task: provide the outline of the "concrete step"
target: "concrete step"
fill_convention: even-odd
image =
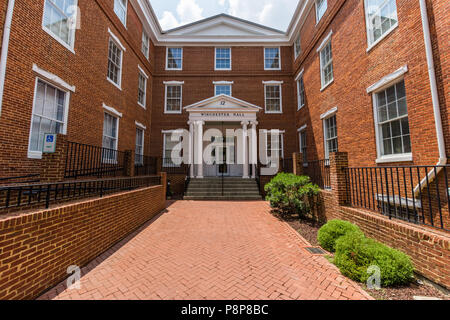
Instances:
[[[217,192],[216,191],[196,192],[188,191],[186,194],[186,196],[222,196],[222,192],[221,191]],[[259,192],[225,192],[224,191],[223,196],[261,196]]]
[[[234,200],[238,201],[247,200],[262,200],[257,182],[253,179],[243,179],[239,177],[225,177],[223,178],[217,178],[191,179],[185,195],[184,199],[189,200]],[[223,188],[223,194],[221,193]]]
[[[184,200],[188,200],[207,201],[245,201],[258,200],[262,200],[262,198],[259,194],[259,196],[186,196],[185,195]]]

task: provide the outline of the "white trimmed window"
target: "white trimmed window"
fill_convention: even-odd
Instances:
[[[319,54],[320,54],[321,79],[322,89],[323,89],[327,86],[332,82],[334,78],[333,71],[333,62],[332,53],[331,38],[328,43],[322,48]]]
[[[57,133],[55,134],[65,133],[66,129],[69,100],[69,93],[61,90],[37,78],[35,95],[31,123],[29,143],[29,157],[40,157],[42,153],[44,134],[49,133]]]
[[[166,69],[169,70],[182,70],[183,54],[183,48],[172,48],[168,47],[167,50],[167,54]]]
[[[147,76],[140,71],[139,73],[138,88],[138,103],[141,107],[146,108],[146,101],[147,81]]]
[[[282,91],[281,84],[265,84],[264,89],[265,87],[265,112],[268,113],[282,113]]]
[[[107,77],[112,83],[121,88],[122,63],[123,57],[123,53],[119,45],[111,38],[109,40],[108,64],[108,72]]]
[[[296,58],[300,55],[301,51],[301,39],[300,34],[296,39],[294,43],[294,48],[295,58]]]
[[[303,158],[303,163],[308,163],[307,156],[307,137],[306,128],[304,129],[299,131],[299,150],[302,154]]]
[[[144,55],[148,60],[149,58],[149,50],[150,44],[148,35],[143,30],[142,37],[142,43],[141,50]]]
[[[118,137],[119,124],[118,126],[119,119],[111,114],[105,112],[104,115],[103,138],[102,142],[102,146],[104,149],[102,153],[102,158],[104,162],[117,161]]]
[[[336,114],[332,115],[327,118],[323,119],[324,132],[325,148],[325,159],[329,159],[329,157],[330,153],[334,152],[338,152],[338,142],[337,129]]]
[[[304,86],[303,75],[302,75],[298,78],[297,83],[297,88],[298,106],[298,110],[300,110],[305,104],[305,91]]]
[[[215,69],[218,70],[231,70],[231,48],[216,48],[215,51]]]
[[[165,89],[165,113],[174,113],[178,114],[182,113],[182,85],[180,84],[166,84]]]
[[[143,165],[144,161],[143,162],[144,150],[144,130],[140,128],[136,128],[136,137],[135,156],[135,164],[138,165]]]
[[[127,0],[114,0],[114,11],[122,23],[126,26],[127,10]]]
[[[171,167],[175,166],[174,161],[175,160],[180,160],[178,159],[174,159],[172,155],[173,151],[177,154],[181,153],[180,152],[180,142],[181,136],[178,137],[178,139],[173,139],[173,134],[176,132],[172,131],[167,131],[163,133],[163,166],[166,167]]]
[[[280,159],[284,158],[284,132],[279,130],[279,134],[277,138],[276,136],[275,138],[276,141],[278,137],[278,149],[274,144],[272,151],[272,134],[277,134],[269,129],[267,132],[266,130],[267,138],[267,156],[269,160],[272,156],[272,152],[277,153],[279,154]]]
[[[77,0],[67,0],[63,1],[53,0],[45,0],[43,23],[43,29],[56,39],[56,40],[69,49],[73,51],[75,35],[75,29],[72,24],[76,21],[77,7]]]
[[[270,48],[264,48],[264,69],[267,70],[279,70],[281,69],[280,48],[278,47],[274,47]]]
[[[319,22],[325,13],[327,9],[327,0],[316,0],[315,4],[316,10],[316,24]]]
[[[395,28],[398,24],[396,1],[394,0],[365,0],[365,9],[367,29],[369,48],[377,43]]]
[[[411,155],[411,143],[406,98],[405,85],[403,79],[402,81],[374,94],[374,102],[376,110],[375,114],[377,130],[378,131],[377,142],[379,153],[379,158],[402,155]]]
[[[224,94],[230,96],[232,95],[232,85],[230,84],[216,84],[215,87],[215,93],[216,97],[218,95]]]

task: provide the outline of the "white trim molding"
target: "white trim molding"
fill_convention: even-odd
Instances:
[[[316,52],[320,52],[331,39],[332,33],[333,35],[333,33],[332,29],[326,37],[325,37],[320,45],[316,50]]]
[[[320,119],[323,120],[332,116],[337,113],[338,109],[337,105],[336,107],[333,108],[324,113],[320,116]]]
[[[404,74],[408,72],[408,67],[409,66],[405,65],[394,72],[384,77],[380,80],[367,88],[367,93],[369,94],[380,90],[390,85],[394,82],[396,82],[401,79],[404,75]]]
[[[263,59],[264,65],[264,70],[267,71],[276,70],[280,70],[282,69],[281,52],[281,47],[279,46],[267,46],[263,48],[264,56],[264,61]],[[278,49],[278,55],[279,67],[277,68],[266,68],[266,49]]]
[[[8,53],[9,47],[12,18],[15,4],[15,0],[9,0],[4,24],[3,33],[2,45],[0,61],[0,115],[1,115],[3,99],[5,79],[6,77],[6,69]]]
[[[412,153],[407,153],[405,154],[400,154],[384,156],[381,156],[376,159],[376,163],[379,164],[385,163],[404,162],[409,162],[413,161],[413,157]]]
[[[263,81],[261,82],[265,85],[281,85],[285,82],[283,81],[278,81],[273,80],[269,81]]]
[[[109,27],[108,28],[108,32],[113,40],[113,41],[117,43],[117,44],[121,49],[122,51],[126,52],[126,48],[125,47],[120,41],[118,37],[113,33]]]
[[[234,83],[234,81],[213,81],[213,84],[216,85],[233,85]]]
[[[137,121],[135,121],[135,125],[139,128],[143,130],[147,130],[147,127],[141,123]]]
[[[183,81],[163,81],[163,84],[166,85],[184,85],[185,82]]]
[[[304,72],[304,67],[295,78],[295,81],[299,81],[302,76],[303,76]]]
[[[113,115],[114,116],[121,118],[123,117],[123,114],[116,110],[115,108],[107,106],[104,102],[103,104],[103,109],[107,112]]]
[[[304,125],[298,129],[297,128],[297,132],[301,132],[305,130],[307,128],[307,124]]]
[[[76,88],[75,86],[70,85],[59,77],[51,73],[39,68],[36,64],[33,64],[32,70],[45,80],[46,80],[50,82],[59,87],[72,92],[75,92]]]
[[[139,64],[138,63],[138,68],[139,70],[146,79],[149,79],[149,76],[147,74]]]

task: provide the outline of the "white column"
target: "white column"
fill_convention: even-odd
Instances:
[[[251,158],[252,172],[252,178],[254,179],[256,178],[257,160],[258,159],[257,152],[257,128],[258,122],[256,121],[252,121],[251,123],[252,127],[251,132],[251,155],[250,160]]]
[[[248,138],[247,140],[248,134],[247,127],[249,123],[248,121],[243,121],[242,123],[241,121],[243,132],[243,145],[242,143],[243,149],[243,157],[244,161],[243,166],[243,177],[244,179],[248,179],[249,178],[249,174],[248,155],[249,154],[248,149],[248,142],[247,144]]]
[[[197,158],[196,156],[197,172],[197,178],[203,179],[203,129],[204,121],[197,121],[197,143],[196,150]]]
[[[189,126],[189,151],[188,149],[189,154],[190,176],[192,179],[194,176],[194,124],[193,120],[188,122]]]

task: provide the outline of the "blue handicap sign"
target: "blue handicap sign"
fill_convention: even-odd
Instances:
[[[51,143],[54,141],[54,137],[52,135],[48,135],[46,138],[46,142]]]

